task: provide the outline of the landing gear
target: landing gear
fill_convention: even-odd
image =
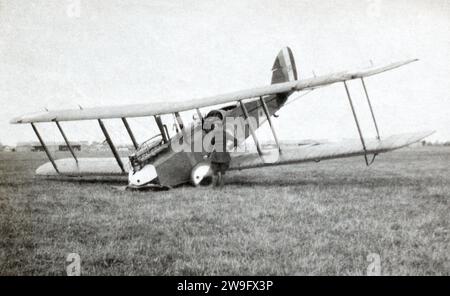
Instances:
[[[194,167],[191,172],[191,182],[194,186],[198,187],[199,186],[205,186],[207,187],[213,185],[215,182],[214,178],[213,171],[209,162],[201,162],[194,166]]]
[[[215,180],[214,184],[216,188],[217,187],[222,188],[224,185],[224,180],[223,175],[221,171],[218,171],[216,175],[215,176]]]

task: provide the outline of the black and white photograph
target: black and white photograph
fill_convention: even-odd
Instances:
[[[205,294],[246,291],[267,295],[278,283],[269,276],[450,276],[450,2],[445,0],[322,0],[229,0],[0,0],[0,276],[185,276],[169,288],[172,292]],[[258,280],[189,281],[189,276],[255,276]]]

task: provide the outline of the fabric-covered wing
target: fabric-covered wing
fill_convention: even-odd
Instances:
[[[365,153],[359,140],[349,140],[337,143],[329,143],[305,145],[299,146],[294,148],[290,147],[282,148],[281,154],[278,154],[278,150],[274,150],[263,154],[264,162],[257,153],[247,153],[233,157],[230,166],[230,170],[246,169],[274,165],[282,165],[291,164],[329,159],[342,158],[363,155]],[[367,154],[377,154],[395,150],[419,141],[433,133],[430,131],[427,132],[413,133],[390,136],[380,140],[374,139],[366,140],[366,144]]]
[[[292,91],[298,91],[317,88],[318,87],[348,80],[370,76],[396,68],[407,64],[417,60],[412,59],[390,64],[385,66],[353,71],[342,72],[306,79],[274,84],[267,86],[229,93],[210,97],[178,101],[163,100],[145,104],[87,108],[82,109],[60,110],[41,112],[20,116],[11,120],[12,124],[38,122],[67,121],[101,119],[130,117],[140,117],[158,115],[184,111],[204,107],[222,104],[236,101],[268,95],[284,93]]]
[[[47,176],[70,176],[74,177],[81,176],[115,176],[126,175],[129,171],[131,167],[128,158],[123,157],[121,160],[124,165],[125,172],[122,172],[115,159],[116,158],[78,158],[78,161],[72,158],[67,158],[55,160],[55,162],[58,168],[59,172],[56,171],[50,162],[48,162],[40,166],[36,171],[36,175]]]

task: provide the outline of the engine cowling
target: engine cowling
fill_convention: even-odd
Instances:
[[[156,181],[158,176],[155,167],[152,165],[148,164],[138,171],[134,171],[132,168],[129,172],[128,180],[130,186],[134,186],[136,187],[143,186]]]

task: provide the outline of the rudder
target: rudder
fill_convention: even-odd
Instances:
[[[288,46],[281,49],[276,58],[272,68],[272,77],[271,84],[281,83],[284,82],[293,81],[298,79],[297,75],[297,71],[293,55],[291,50]]]

